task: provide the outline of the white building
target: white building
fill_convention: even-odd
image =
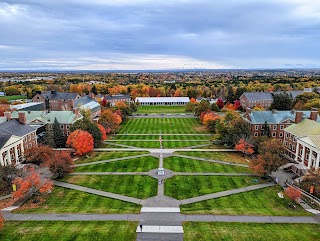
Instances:
[[[19,165],[22,158],[21,156],[24,151],[23,142],[23,137],[20,137],[8,134],[5,134],[0,136],[0,166],[14,165],[15,166]]]
[[[136,103],[140,103],[140,105],[185,105],[189,103],[189,97],[137,97],[135,101]]]

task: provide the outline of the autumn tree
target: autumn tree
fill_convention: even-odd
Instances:
[[[196,99],[194,98],[190,98],[190,103],[194,103],[195,104],[196,103]]]
[[[249,166],[257,175],[262,176],[266,176],[272,172],[277,170],[280,166],[284,165],[287,161],[286,159],[282,157],[282,156],[284,149],[282,143],[277,139],[270,139],[268,140],[260,143],[259,148],[258,147],[259,154],[256,159],[254,159],[250,162]]]
[[[243,138],[241,138],[235,146],[235,149],[238,151],[242,152],[244,154],[250,154],[250,155],[254,153],[253,146],[253,145]]]
[[[35,195],[49,193],[52,191],[53,187],[52,181],[49,179],[43,176],[41,176],[40,172],[35,170],[36,169],[31,169],[27,171],[23,177],[19,177],[15,179],[14,179],[13,183],[16,185],[17,189],[13,194],[14,199],[20,199],[26,196],[27,195],[31,195],[29,196]]]
[[[210,121],[214,121],[220,118],[220,116],[213,112],[209,111],[208,111],[204,114],[203,118],[202,123],[207,126],[208,126],[208,122]]]
[[[46,165],[49,169],[53,175],[53,178],[56,179],[60,179],[62,178],[73,171],[74,167],[74,163],[71,157],[69,152],[63,151],[58,151],[54,153],[54,154],[46,163]]]
[[[79,120],[78,120],[71,126],[70,131],[73,132],[76,130],[81,130],[89,132],[94,139],[94,147],[99,147],[103,140],[101,131],[96,123],[91,120],[90,117],[84,116],[85,117]]]
[[[224,106],[224,102],[222,98],[218,98],[217,102],[215,103],[218,105],[219,109],[222,109]]]
[[[106,140],[107,136],[106,134],[107,134],[106,130],[101,124],[97,124],[98,127],[102,135],[102,141]]]
[[[75,131],[71,133],[68,137],[67,141],[67,145],[75,150],[75,154],[79,155],[83,155],[90,152],[94,147],[94,140],[92,136],[89,132],[81,130],[75,130]]]
[[[101,103],[102,107],[106,107],[107,106],[107,102],[105,97],[104,96]]]
[[[53,135],[54,133],[53,139],[54,137],[55,146],[58,148],[65,147],[65,137],[63,132],[60,127],[60,125],[56,118],[55,119],[52,127],[53,129]]]
[[[117,114],[113,112],[109,109],[107,109],[102,112],[98,122],[105,127],[106,130],[110,129],[112,131],[110,132],[115,132],[119,127],[122,121],[122,118]]]
[[[205,100],[201,100],[200,104],[199,102],[198,105],[196,107],[195,114],[196,116],[200,116],[202,114],[200,113],[206,112],[210,109],[210,105],[209,101]]]
[[[54,152],[50,146],[38,144],[38,145],[33,147],[33,148],[26,149],[24,153],[24,156],[27,163],[31,163],[39,166],[40,165],[46,163],[54,154]]]
[[[303,179],[300,183],[300,187],[305,190],[309,192],[312,188],[312,195],[319,197],[320,197],[320,170],[318,169],[311,168],[306,174]]]

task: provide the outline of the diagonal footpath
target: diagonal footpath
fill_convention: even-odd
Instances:
[[[95,189],[85,187],[68,183],[53,181],[54,185],[58,186],[75,190],[81,191],[106,197],[116,199],[123,201],[129,202],[137,204],[141,204],[142,199],[139,199],[122,195],[117,194],[103,191]]]
[[[177,154],[174,154],[174,156],[185,158],[189,159],[198,160],[204,161],[217,163],[222,164],[235,166],[248,167],[248,166],[249,165],[236,163],[223,161],[217,160],[213,160],[206,158],[202,158],[189,156]]]
[[[93,162],[91,162],[79,164],[73,165],[76,167],[92,165],[106,163],[117,161],[132,159],[137,158],[148,156],[150,156],[150,154],[140,154],[142,155],[129,156],[127,157],[117,158],[106,160],[99,161]]]
[[[117,146],[129,148],[136,149],[140,149],[137,147],[131,146],[122,144],[118,144],[106,141],[104,141],[104,144],[107,144]]]
[[[277,184],[271,183],[266,183],[264,184],[260,184],[249,186],[242,188],[235,189],[224,191],[206,195],[194,197],[192,198],[180,200],[181,202],[181,204],[189,204],[207,200],[212,199],[218,198],[231,195],[249,191],[260,189],[273,186]]]

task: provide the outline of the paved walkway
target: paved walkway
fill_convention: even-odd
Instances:
[[[128,148],[137,149],[138,147],[131,146],[122,144],[119,144],[107,141],[102,142],[105,144],[116,146]]]
[[[124,133],[122,134],[116,134],[117,137],[118,136],[159,136],[160,134],[160,133],[156,134],[152,133],[127,133],[129,134]],[[212,136],[212,134],[202,134],[198,133],[190,134],[181,134],[165,133],[166,134],[161,133],[161,135],[164,136]],[[116,135],[111,135],[111,136],[115,136]]]
[[[157,139],[152,140],[148,139],[147,140],[143,139],[138,139],[122,140],[124,139],[118,140],[114,139],[112,140],[108,140],[107,142],[158,142],[160,141]],[[200,142],[211,141],[209,140],[184,140],[186,139],[182,140],[176,140],[172,139],[170,140],[162,139],[162,142]],[[106,141],[103,143],[110,144],[112,143],[106,143],[106,142]],[[111,144],[115,144],[113,143]]]
[[[181,204],[187,204],[194,203],[207,200],[212,199],[218,198],[231,195],[249,191],[255,190],[263,188],[270,187],[276,185],[273,183],[267,183],[263,184],[259,184],[245,187],[241,188],[224,191],[195,197],[181,200]]]
[[[252,173],[223,173],[205,172],[188,172],[190,173],[184,172],[173,172],[173,175],[191,176],[256,176],[256,174]]]
[[[99,164],[104,163],[112,162],[116,161],[127,160],[137,158],[148,156],[150,156],[150,154],[140,154],[142,155],[129,156],[120,158],[116,158],[112,159],[99,161],[93,162],[91,162],[79,164],[74,165],[75,167],[84,166]]]
[[[149,173],[147,172],[76,172],[69,174],[70,175],[149,175]]]
[[[139,148],[133,147],[135,148],[94,148],[93,151],[100,151],[104,152],[109,151],[147,151],[155,153],[159,153],[161,149],[161,152],[164,153],[173,153],[179,151],[190,152],[237,152],[236,150],[232,149],[198,149],[178,148],[174,148],[176,149],[170,148],[160,149],[158,148]],[[62,148],[60,149],[54,149],[57,150],[71,150],[67,148]]]
[[[248,165],[246,164],[241,164],[237,163],[229,162],[218,160],[213,160],[206,158],[204,158],[189,156],[177,154],[174,154],[174,156],[190,159],[194,160],[198,160],[210,162],[222,164],[226,165],[239,166],[244,167],[248,167]]]
[[[199,148],[203,147],[210,146],[213,144],[211,143],[207,143],[209,144],[204,144],[192,146],[186,147],[188,149]]]
[[[137,204],[141,204],[141,201],[143,200],[135,198],[117,194],[103,191],[95,189],[85,187],[77,185],[66,183],[62,182],[54,181],[54,185],[62,187],[80,191],[98,195],[106,197],[120,200]]]
[[[234,222],[257,223],[309,223],[314,224],[319,223],[315,217],[309,216],[257,216],[239,215],[235,216],[231,215],[188,215],[176,213],[159,213],[155,215],[154,213],[128,214],[18,214],[7,212],[3,212],[2,214],[5,219],[11,221],[108,221],[106,220],[115,221],[113,220],[122,221],[141,221],[143,224],[157,222],[161,225],[167,224],[169,226],[186,221],[201,222]]]

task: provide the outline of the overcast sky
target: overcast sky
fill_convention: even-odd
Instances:
[[[23,0],[0,0],[0,70],[29,69],[76,70],[123,70],[146,69],[235,68],[261,68],[320,67],[320,0],[169,0]]]

